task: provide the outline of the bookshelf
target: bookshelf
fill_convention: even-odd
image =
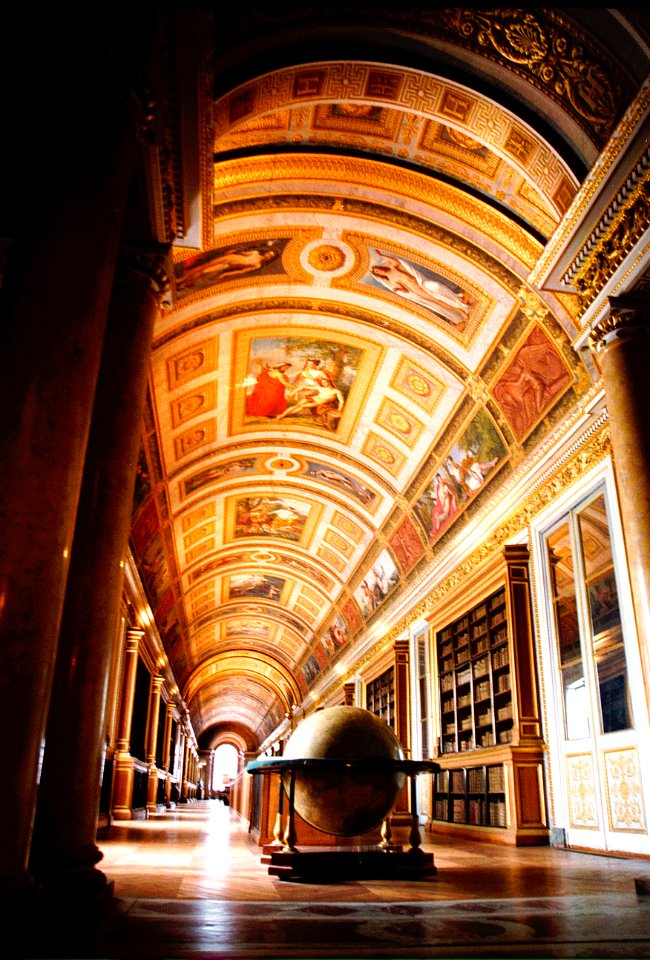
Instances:
[[[434,776],[434,819],[446,823],[503,828],[507,827],[506,802],[506,776],[503,763],[438,771]]]
[[[438,671],[440,686],[441,732],[440,751],[443,755],[512,742],[513,713],[510,661],[506,615],[506,599],[505,588],[501,588],[437,634]]]
[[[544,791],[544,747],[541,731],[531,611],[527,548],[523,545],[508,545],[475,580],[465,583],[462,597],[450,598],[451,617],[435,632],[434,657],[436,665],[439,706],[439,727],[436,757],[442,768],[433,779],[431,830],[484,837],[500,842],[519,844],[549,843]]]

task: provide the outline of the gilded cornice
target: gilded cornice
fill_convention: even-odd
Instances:
[[[650,149],[640,160],[592,233],[589,239],[562,278],[563,282],[574,285],[579,294],[582,306],[586,309],[606,285],[648,228],[650,220]]]
[[[309,192],[314,193],[318,183],[338,185],[345,182],[346,192],[352,187],[363,187],[376,194],[380,191],[410,203],[417,202],[455,219],[490,239],[531,270],[541,253],[543,246],[507,217],[487,204],[468,195],[458,188],[426,175],[399,168],[399,176],[392,164],[357,158],[334,158],[326,155],[290,156],[284,154],[280,156],[245,158],[215,164],[215,216],[224,216],[231,207],[218,203],[219,192],[245,187],[250,196],[262,188],[268,193],[270,184],[293,183],[297,196],[285,194],[283,202],[287,205],[301,206],[304,202],[311,203],[311,198],[300,197],[301,181],[309,183]],[[354,210],[354,204],[348,199],[339,202],[340,212]],[[379,210],[387,208],[375,201],[374,206]],[[262,198],[256,195],[255,202],[259,203]]]
[[[650,81],[643,84],[636,97],[624,114],[617,128],[572,202],[560,226],[551,239],[529,277],[529,283],[537,285],[561,254],[578,225],[583,220],[592,201],[624,151],[635,129],[650,106]]]
[[[511,540],[530,525],[539,514],[548,507],[559,494],[575,483],[586,473],[610,454],[611,446],[606,414],[603,414],[581,437],[562,454],[551,468],[543,474],[530,490],[529,495],[518,505],[505,522],[499,525],[450,575],[442,581],[380,640],[357,661],[347,674],[337,678],[337,684],[348,681],[393,645],[396,640],[406,632],[413,623],[430,618],[441,605],[447,596],[453,593]]]

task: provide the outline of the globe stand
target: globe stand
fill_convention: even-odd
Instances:
[[[421,837],[417,805],[417,776],[423,772],[433,773],[441,769],[435,761],[415,761],[378,758],[359,759],[343,758],[312,758],[306,759],[270,758],[250,762],[246,769],[251,774],[279,774],[281,780],[278,809],[274,830],[274,844],[264,847],[262,861],[267,866],[269,874],[283,880],[299,880],[324,883],[350,879],[388,879],[417,880],[436,875],[433,854],[421,850]],[[357,773],[381,767],[393,772],[404,772],[410,779],[411,825],[409,836],[409,849],[405,851],[402,845],[393,843],[389,815],[384,818],[381,827],[381,841],[376,844],[348,846],[331,845],[300,847],[296,845],[295,810],[296,776],[298,772],[308,775],[310,771],[336,770]],[[288,773],[288,807],[286,825],[282,833],[283,797],[283,781]]]

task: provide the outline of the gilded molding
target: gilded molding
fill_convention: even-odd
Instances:
[[[513,192],[504,191],[500,199],[549,237],[579,186],[568,165],[532,127],[477,91],[434,74],[366,61],[346,62],[332,61],[281,69],[242,85],[215,101],[215,157],[232,150],[249,150],[269,141],[291,145],[308,131],[310,143],[334,143],[372,149],[380,138],[384,155],[399,158],[406,157],[429,169],[455,172],[477,189],[495,183],[496,168],[506,163],[509,174],[499,173],[502,189],[508,184]],[[467,162],[462,150],[438,140],[438,132],[445,127],[488,148],[479,171]],[[340,116],[329,110],[334,103],[341,105]],[[523,184],[515,189],[513,179],[523,177]],[[376,112],[373,120],[367,119],[366,111]]]
[[[617,106],[621,101],[625,83],[623,75],[604,49],[596,51],[593,44],[576,24],[557,11],[534,9],[518,10],[462,8],[441,10],[439,15],[442,23],[453,36],[462,38],[463,45],[472,44],[477,51],[493,60],[501,61],[562,107],[592,137],[602,145],[610,134],[617,119]]]
[[[577,257],[562,277],[563,282],[573,285],[578,292],[583,308],[587,307],[601,291],[635,246],[647,229],[650,218],[650,151],[648,151],[630,174],[626,183],[606,212]]]
[[[635,129],[650,106],[650,81],[646,81],[640,89],[636,97],[624,114],[614,133],[571,204],[559,228],[545,249],[529,278],[530,284],[537,285],[561,254],[569,239],[584,216],[594,197],[621,156]]]
[[[379,330],[379,341],[385,340],[386,320],[376,312],[339,302],[321,300],[316,298],[288,297],[280,297],[234,304],[187,321],[154,341],[153,352],[196,329],[222,321],[229,321],[246,316],[259,317],[260,313],[270,313],[297,312],[314,317],[314,326],[322,326],[327,315],[357,322]],[[467,370],[450,351],[445,349],[435,340],[391,318],[389,328],[392,334],[406,343],[415,345],[434,356],[458,378],[463,379],[467,376]]]
[[[615,112],[629,82],[607,49],[596,44],[578,23],[557,9],[503,9],[451,8],[405,4],[393,6],[390,10],[359,7],[345,9],[345,28],[353,30],[357,27],[367,29],[369,24],[413,37],[438,39],[461,49],[461,57],[468,47],[476,55],[499,64],[518,75],[560,106],[593,138],[596,133],[603,143],[616,119]],[[322,27],[324,18],[336,27],[330,11],[307,7],[292,12],[289,18],[292,27],[306,29],[317,24]],[[245,41],[249,43],[257,25],[257,32],[264,33],[270,15],[274,26],[282,23],[283,15],[257,7],[254,18],[249,9],[245,22]],[[244,22],[235,27],[225,28],[219,42],[223,48],[244,41]]]
[[[334,158],[327,155],[311,154],[307,156],[280,156],[244,158],[215,165],[214,191],[217,202],[215,214],[222,215],[223,209],[218,203],[219,192],[245,186],[251,191],[256,184],[292,184],[292,189],[300,188],[300,182],[306,180],[310,185],[310,193],[314,192],[318,180],[327,185],[346,183],[346,190],[353,186],[367,188],[375,198],[380,191],[410,202],[419,202],[428,208],[432,206],[432,190],[435,189],[435,210],[453,217],[497,243],[530,270],[536,262],[543,248],[541,244],[506,216],[455,187],[417,172],[401,169],[397,178],[394,166],[370,160],[355,158]],[[298,194],[285,196],[284,204],[300,208],[306,200]],[[356,204],[346,199],[337,212],[352,211]],[[375,200],[372,206],[379,206]]]

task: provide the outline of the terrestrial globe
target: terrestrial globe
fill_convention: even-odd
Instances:
[[[319,710],[300,723],[286,744],[282,759],[330,759],[332,763],[295,770],[294,808],[305,821],[319,830],[339,837],[352,837],[366,833],[380,825],[393,808],[404,785],[406,773],[381,762],[405,760],[401,745],[388,725],[369,711],[351,706],[338,706]],[[289,794],[290,774],[285,771],[283,778],[285,790]]]

